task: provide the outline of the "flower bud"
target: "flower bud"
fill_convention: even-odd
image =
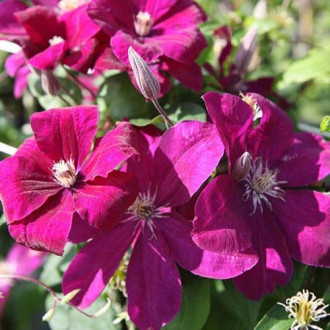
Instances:
[[[244,152],[236,161],[232,174],[233,177],[238,181],[244,180],[248,173],[249,173],[251,166],[251,158],[249,152]]]
[[[158,97],[160,90],[160,85],[157,79],[141,56],[131,47],[129,47],[128,54],[129,61],[135,78],[137,84],[143,96],[147,99],[154,100]]]
[[[41,73],[41,82],[43,90],[48,94],[53,95],[58,95],[60,88],[60,83],[59,81],[51,70],[42,70]]]
[[[48,322],[51,320],[55,312],[55,310],[56,309],[52,308],[50,310],[46,312],[42,318],[43,321]]]
[[[80,289],[76,289],[72,291],[67,294],[61,299],[60,303],[62,304],[66,304],[72,300],[80,291]]]
[[[257,28],[253,27],[249,29],[249,30],[243,38],[235,57],[234,62],[238,71],[243,74],[247,69],[251,61],[252,57],[253,54],[256,48],[257,34]]]

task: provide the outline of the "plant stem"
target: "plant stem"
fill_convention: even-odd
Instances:
[[[65,106],[71,107],[72,105],[59,94],[57,96],[67,105]]]
[[[54,300],[53,309],[55,309],[58,303],[61,303],[61,298],[57,296],[56,292],[44,283],[34,278],[28,277],[29,276],[11,274],[7,274],[5,275],[0,275],[0,280],[3,279],[8,279],[19,280],[33,283],[42,287],[46,290],[53,296]],[[69,306],[73,308],[85,316],[91,318],[97,318],[98,316],[98,312],[93,315],[87,313],[83,311],[77,307],[72,305],[69,302]]]
[[[63,66],[64,69],[68,75],[76,84],[85,89],[91,94],[94,99],[96,99],[97,95],[85,84],[83,82],[79,81],[79,79],[67,69]]]
[[[164,110],[159,103],[157,99],[153,99],[151,100],[154,105],[158,111],[164,119],[165,121],[170,127],[174,125],[172,121],[171,121],[167,115]]]
[[[0,142],[0,152],[2,152],[9,155],[13,155],[17,150],[17,149],[11,146],[4,143]]]

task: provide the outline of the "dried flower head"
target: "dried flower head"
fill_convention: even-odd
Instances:
[[[322,318],[324,318],[330,315],[324,310],[330,305],[325,305],[322,298],[317,299],[315,295],[307,290],[303,290],[302,292],[299,291],[296,295],[286,300],[286,305],[279,303],[278,304],[282,305],[289,314],[289,318],[293,316],[294,320],[290,330],[300,330],[317,329],[321,330],[323,329],[315,325],[311,325],[312,322],[318,322]]]

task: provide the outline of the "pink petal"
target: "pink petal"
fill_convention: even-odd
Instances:
[[[252,246],[251,235],[251,231],[248,225],[250,220],[249,216],[248,205],[244,205],[242,199],[242,189],[230,175],[220,175],[209,183],[200,195],[196,203],[195,210],[195,218],[193,222],[193,227],[192,237],[195,243],[203,249],[219,253],[232,253],[243,252]]]
[[[162,32],[155,35],[153,35],[145,40],[145,44],[157,45],[161,50],[164,55],[176,61],[184,63],[189,64],[195,61],[203,49],[207,47],[207,43],[205,38],[198,28],[192,28],[188,29],[183,26],[181,27],[176,24],[173,28],[169,28],[171,23],[167,20],[161,25],[155,27],[155,31],[158,27]],[[164,26],[168,27],[164,30]]]
[[[83,219],[91,225],[108,230],[114,227],[123,216],[125,212],[134,201],[139,191],[138,183],[134,175],[117,171],[114,171],[109,174],[107,178],[98,177],[92,181],[77,186],[74,197],[76,210]]]
[[[330,172],[330,142],[322,141],[322,137],[311,133],[296,133],[294,143],[282,158],[279,163],[276,164],[276,168],[278,168],[279,172],[277,179],[281,181],[287,181],[287,186],[294,187],[305,186],[316,182],[326,177]]]
[[[282,157],[293,142],[293,125],[291,120],[285,112],[272,102],[257,94],[251,93],[247,96],[251,96],[257,103],[261,109],[263,114],[259,125],[249,134],[248,141],[248,149],[254,158],[262,155],[264,159],[268,161],[269,165],[271,166]]]
[[[27,88],[28,84],[28,76],[31,72],[28,67],[21,67],[23,68],[19,69],[16,75],[14,85],[14,94],[15,98],[20,98],[22,95],[24,90]]]
[[[76,289],[80,289],[80,292],[70,301],[73,305],[85,308],[91,305],[101,293],[116,270],[125,253],[128,249],[134,237],[135,222],[121,224],[111,231],[105,231],[88,243],[77,255],[73,260],[64,274],[62,286],[64,295]]]
[[[134,17],[137,13],[138,9],[137,9],[132,1],[127,1],[123,3],[116,0],[95,0],[90,2],[87,12],[94,22],[100,26],[105,32],[111,36],[119,29],[123,29],[128,30],[132,32],[134,31]]]
[[[181,303],[181,285],[180,276],[174,261],[169,253],[167,245],[160,232],[155,229],[155,238],[147,226],[145,227],[134,247],[130,260],[127,272],[126,284],[128,297],[128,314],[137,327],[143,329],[159,329],[164,325],[172,320],[179,311]]]
[[[291,254],[293,258],[307,265],[318,267],[330,267],[330,199],[329,195],[309,190],[291,190],[287,189],[284,197],[285,203],[278,200],[274,200],[273,205],[275,210],[276,218],[283,233],[286,237],[288,246]]]
[[[255,214],[251,224],[253,228],[253,248],[259,255],[259,262],[250,270],[234,279],[234,282],[237,288],[250,299],[259,300],[264,294],[273,292],[275,289],[275,284],[283,286],[289,282],[293,272],[293,267],[290,254],[287,247],[285,238],[279,229],[275,221],[273,213],[268,211],[262,218],[256,215]]]
[[[154,159],[154,168],[152,184],[157,190],[157,201],[158,205],[165,205],[174,206],[182,204],[188,201],[193,194],[197,191],[204,181],[209,177],[221,158],[224,150],[223,145],[213,125],[196,121],[189,121],[179,123],[165,132],[156,151]]]
[[[202,97],[205,103],[208,112],[219,133],[224,144],[229,161],[230,169],[235,165],[235,161],[246,151],[245,140],[247,132],[252,129],[253,117],[253,109],[238,97],[230,94],[221,94],[214,92],[209,92]]]
[[[42,70],[54,70],[60,61],[62,57],[67,49],[67,44],[66,42],[62,42],[52,46],[51,46],[47,48],[43,51],[38,53],[32,57],[28,60],[28,64],[29,64],[35,68]]]
[[[166,59],[166,63],[163,66],[164,70],[168,71],[172,76],[178,80],[184,85],[198,92],[202,89],[202,74],[201,69],[196,63],[192,63],[188,64],[182,63],[168,59]]]
[[[142,191],[149,191],[152,174],[153,157],[156,150],[159,144],[161,137],[162,132],[154,126],[150,125],[145,127],[139,128],[135,128],[137,132],[136,139],[134,145],[139,155],[135,155],[128,159],[126,171],[135,174],[139,181],[140,187]]]
[[[25,275],[29,275],[35,271],[35,270],[41,266],[47,254],[42,252],[32,250],[25,247],[21,245],[17,245],[15,244],[10,250],[8,255],[6,259],[6,270],[11,272],[12,274]]]
[[[86,241],[97,236],[100,232],[100,230],[90,225],[85,221],[76,213],[74,213],[73,218],[72,225],[68,238],[69,241],[73,243],[78,244]]]
[[[142,12],[148,12],[151,16],[155,22],[169,11],[175,4],[176,3],[180,1],[176,0],[166,0],[166,1],[148,0],[143,1],[137,0],[133,0],[133,1],[136,5],[137,8]]]
[[[72,197],[68,191],[64,190],[62,193],[52,197],[41,207],[23,219],[15,222],[9,225],[9,231],[11,235],[17,242],[35,250],[48,251],[59,255],[63,255],[65,244],[66,244],[71,227],[74,208]]]
[[[28,8],[26,4],[21,1],[15,0],[4,0],[0,2],[0,34],[5,36],[5,39],[12,39],[18,36],[24,36],[26,33],[23,26],[15,19],[14,14],[15,12],[22,11]]]
[[[92,180],[97,176],[106,177],[110,171],[111,171],[137,152],[134,147],[134,144],[137,138],[136,135],[137,134],[132,125],[126,122],[123,122],[118,124],[115,128],[106,134],[102,139],[83,166],[82,172],[85,176],[85,181]]]
[[[91,148],[92,142],[97,130],[98,116],[97,106],[76,106],[76,107],[52,109],[47,111],[35,114],[31,116],[31,124],[39,148],[55,162],[62,160],[69,161],[70,159],[74,160],[77,170],[79,171],[83,162],[89,153]]]
[[[65,28],[64,24],[59,24],[57,16],[53,10],[49,8],[42,6],[34,6],[22,11],[15,13],[15,15],[20,23],[23,25],[32,43],[44,49],[49,47],[49,40],[55,36],[64,37],[65,33]]]
[[[52,165],[48,158],[38,150],[34,139],[28,139],[19,149],[15,156],[8,158],[1,162],[0,169],[0,188],[1,198],[8,223],[10,224],[27,216],[39,208],[52,196],[57,194],[63,187],[54,181],[50,171]]]
[[[137,39],[136,39],[131,35],[121,30],[118,30],[115,35],[111,39],[110,44],[114,54],[119,60],[127,66],[130,67],[128,56],[128,50],[131,45],[137,53],[138,52],[141,57],[148,63],[156,62],[160,56],[164,54],[161,46],[151,38],[147,39],[149,41],[142,43]]]
[[[68,45],[71,49],[75,47],[84,44],[88,40],[94,36],[100,29],[91,19],[87,14],[87,4],[86,4],[68,12],[60,16],[59,21],[64,23],[66,32],[66,38]]]
[[[242,253],[225,253],[221,254],[199,249],[192,240],[190,236],[192,229],[192,223],[175,213],[171,213],[165,218],[157,219],[157,224],[162,230],[169,246],[170,251],[176,262],[182,267],[189,270],[193,273],[200,276],[221,279],[225,279],[234,277],[240,274],[254,266],[258,260],[257,256],[251,252],[245,251]]]
[[[18,71],[21,67],[26,65],[25,58],[23,52],[19,52],[19,53],[8,56],[5,62],[5,68],[9,76],[14,77]]]

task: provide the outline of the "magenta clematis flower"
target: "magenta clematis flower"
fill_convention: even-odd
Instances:
[[[14,245],[10,250],[7,257],[5,261],[0,262],[0,275],[22,275],[27,276],[31,274],[38,268],[42,265],[44,259],[47,255],[46,253],[35,251],[19,245]],[[0,317],[3,311],[4,306],[9,296],[11,289],[12,284],[12,280],[4,279],[0,279],[0,291],[1,295],[0,302]]]
[[[311,190],[307,186],[324,178],[330,172],[330,142],[325,142],[317,135],[306,133],[294,133],[292,124],[288,116],[274,104],[257,94],[250,94],[244,97],[247,103],[238,97],[227,94],[222,95],[212,92],[203,96],[207,109],[223,140],[229,161],[229,174],[219,175],[203,191],[196,203],[194,225],[192,237],[196,244],[204,249],[216,252],[240,251],[252,246],[259,259],[258,263],[250,270],[234,279],[236,287],[249,298],[258,299],[275,289],[275,285],[287,285],[293,272],[292,258],[307,265],[322,267],[330,267],[330,195]],[[259,124],[254,128],[253,119],[260,116],[260,110],[263,114]]]
[[[63,277],[63,292],[67,293],[79,287],[80,292],[72,299],[72,303],[84,308],[90,305],[101,293],[114,273],[127,250],[134,244],[127,271],[126,284],[128,299],[128,313],[132,321],[141,329],[158,329],[173,319],[180,309],[181,301],[181,282],[176,263],[198,275],[217,278],[229,278],[235,276],[252,267],[258,261],[248,250],[237,253],[218,254],[211,252],[204,252],[195,245],[191,239],[192,222],[184,218],[174,211],[173,207],[186,203],[209,176],[223,154],[223,146],[213,125],[207,123],[193,122],[182,122],[164,133],[162,137],[150,127],[140,135],[139,142],[141,152],[139,157],[133,156],[127,163],[127,170],[136,174],[140,183],[140,191],[135,201],[128,209],[126,216],[117,227],[96,237],[83,248],[72,262]]]
[[[93,235],[96,230],[89,225],[94,225],[103,228],[110,228],[116,225],[129,205],[134,201],[137,191],[137,184],[133,175],[115,170],[117,166],[137,151],[130,145],[135,136],[130,123],[122,123],[99,140],[91,154],[90,153],[93,140],[97,130],[98,116],[97,106],[79,106],[70,108],[54,109],[32,115],[31,122],[35,137],[27,139],[18,150],[15,155],[6,159],[0,163],[0,193],[10,233],[17,242],[37,250],[46,250],[61,255],[68,239],[74,242],[81,242]]]
[[[26,34],[24,38],[18,38],[17,41],[23,49],[25,55],[28,59],[28,62],[32,67],[43,70],[52,70],[60,63],[65,64],[81,72],[85,72],[94,64],[94,53],[97,47],[97,41],[93,37],[97,34],[100,29],[97,25],[93,23],[86,13],[86,5],[57,16],[53,9],[45,6],[35,6],[15,13],[15,17],[24,29]]]
[[[188,87],[198,91],[202,88],[201,68],[194,62],[200,53],[206,46],[206,40],[196,25],[206,20],[206,15],[196,3],[190,0],[171,0],[158,2],[154,0],[142,1],[133,1],[119,2],[115,0],[95,0],[90,3],[88,10],[90,17],[110,36],[111,55],[113,54],[117,60],[129,70],[128,50],[131,45],[151,67],[161,84],[163,94],[167,92],[170,86],[169,81],[162,71],[166,71]],[[110,62],[103,59],[102,64],[107,64],[107,69],[112,68],[111,65],[117,66],[111,58]],[[134,84],[134,77],[130,74],[131,78]],[[109,57],[109,51],[104,55]]]

